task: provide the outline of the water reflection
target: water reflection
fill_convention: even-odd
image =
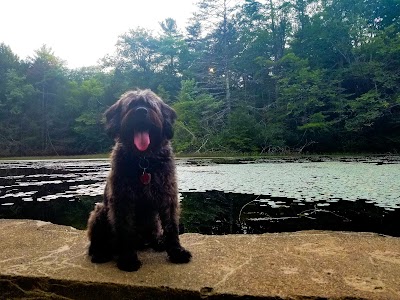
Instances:
[[[364,200],[348,201],[339,199],[335,202],[329,203],[322,201],[314,203],[302,202],[284,197],[276,198],[268,196],[231,193],[225,193],[217,191],[202,192],[182,193],[182,221],[185,227],[186,231],[207,234],[220,234],[243,233],[260,234],[268,232],[279,232],[318,229],[323,230],[367,231],[396,236],[400,236],[400,210],[386,210]]]
[[[30,201],[16,200],[13,204],[0,206],[0,218],[11,219],[32,219],[46,221],[56,224],[72,226],[78,229],[85,229],[89,213],[93,208],[95,202],[101,201],[101,196],[95,197],[84,196],[77,199],[73,199],[66,197],[59,197],[55,200],[49,201],[34,202]]]
[[[279,232],[318,229],[323,230],[367,231],[396,236],[400,236],[400,210],[389,211],[361,200],[353,201],[339,200],[333,203],[300,203],[294,199],[282,198],[272,198],[267,196],[232,193],[226,193],[218,191],[182,193],[181,198],[182,213],[181,220],[185,232],[208,234],[227,234],[238,233],[259,234],[269,232]],[[88,216],[95,203],[102,201],[102,196],[82,196],[77,198],[61,197],[51,201],[32,202],[20,199],[11,204],[0,206],[0,218],[23,219],[34,219],[52,222],[56,224],[72,226],[79,229],[85,229]]]
[[[361,165],[350,162],[313,163],[285,162],[268,162],[260,164],[217,164],[211,161],[194,164],[190,161],[178,161],[178,173],[182,210],[181,219],[186,231],[207,234],[255,233],[291,231],[313,229],[371,231],[400,237],[400,192],[398,183],[400,164],[373,165],[362,163]],[[109,162],[105,160],[46,161],[0,162],[0,218],[22,218],[37,219],[84,229],[89,214],[95,203],[101,201],[105,181],[109,168]]]

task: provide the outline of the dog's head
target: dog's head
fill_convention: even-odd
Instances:
[[[156,150],[173,137],[173,124],[177,116],[174,110],[162,101],[156,94],[149,90],[138,90],[136,91],[129,91],[122,95],[120,99],[105,112],[106,122],[106,128],[111,137],[118,140],[128,147],[132,147],[134,151],[144,153]]]

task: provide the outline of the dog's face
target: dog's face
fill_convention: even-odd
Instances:
[[[145,153],[159,149],[164,143],[173,137],[173,124],[176,118],[176,114],[174,110],[166,104],[155,94],[149,90],[140,90],[136,91],[129,91],[122,95],[120,99],[105,112],[106,120],[106,128],[111,137],[120,141],[127,147],[140,153]]]

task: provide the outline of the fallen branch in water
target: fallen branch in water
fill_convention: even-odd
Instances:
[[[249,218],[246,220],[252,220],[257,221],[264,220],[268,221],[269,220],[276,220],[291,219],[295,219],[306,218],[315,220],[318,218],[310,216],[312,214],[320,212],[329,213],[334,215],[340,218],[344,219],[345,222],[350,222],[351,220],[346,217],[340,215],[331,211],[323,209],[320,209],[315,206],[314,205],[314,209],[308,209],[303,211],[299,213],[295,216],[283,217],[272,217],[266,213],[267,217],[259,218]],[[258,200],[260,196],[257,196],[257,198],[247,203],[241,208],[238,218],[240,223],[242,223],[242,217],[243,209],[250,204],[254,202],[259,201]]]

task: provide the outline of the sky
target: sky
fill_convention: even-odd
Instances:
[[[75,68],[96,65],[99,59],[114,52],[118,36],[140,26],[149,29],[159,32],[160,27],[159,23],[169,17],[176,20],[179,29],[183,31],[195,8],[195,0],[2,0],[1,5],[0,30],[0,41],[10,47],[14,54],[18,55],[20,59],[25,59],[34,55],[34,51],[38,49],[44,44],[51,48],[56,56],[64,60],[69,68]]]

